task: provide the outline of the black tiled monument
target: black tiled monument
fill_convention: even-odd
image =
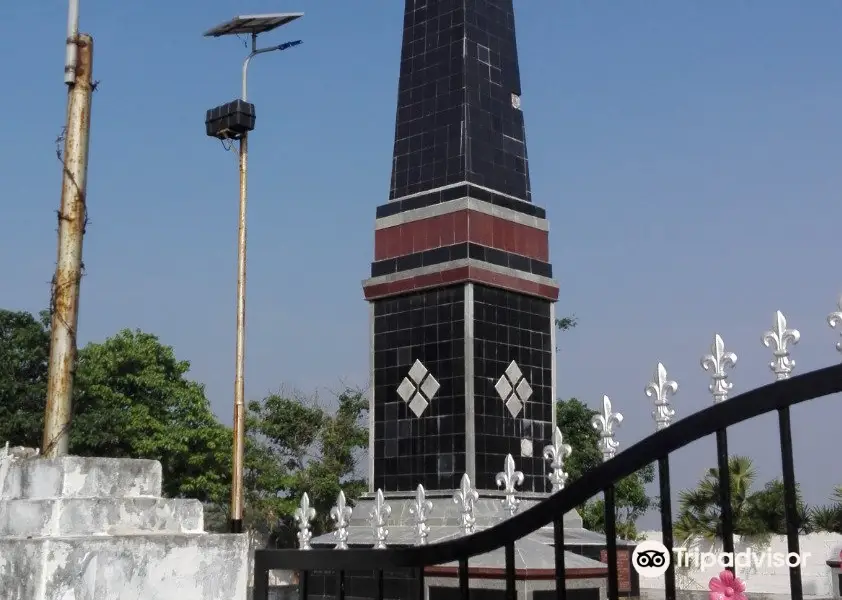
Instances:
[[[512,0],[406,0],[394,148],[389,202],[378,210],[374,263],[363,288],[371,303],[373,393],[370,491],[411,492],[420,483],[430,492],[453,490],[466,472],[479,490],[496,490],[495,477],[510,453],[525,476],[523,491],[543,494],[550,490],[542,448],[550,443],[554,422],[554,303],[558,293],[548,258],[547,225],[543,210],[532,205]]]
[[[398,96],[398,104],[390,200],[397,201],[409,196],[464,182],[473,183],[524,201],[531,201],[523,118],[519,109],[521,89],[511,0],[440,0],[406,3]]]
[[[356,502],[348,529],[348,545],[371,546],[375,536],[369,520],[375,490],[382,490],[392,509],[387,525],[389,547],[417,543],[411,508],[416,487],[422,484],[433,503],[427,521],[430,544],[465,534],[453,495],[465,473],[480,493],[474,511],[477,529],[493,526],[507,517],[495,479],[509,453],[526,480],[517,489],[522,509],[549,494],[548,463],[541,458],[555,425],[554,304],[559,294],[549,261],[548,226],[544,209],[532,203],[525,138],[512,0],[406,0],[392,171],[389,201],[376,209],[375,257],[362,288],[370,304],[372,391],[370,416],[369,495]],[[555,563],[551,534],[541,530],[516,542],[518,598],[555,587],[554,578],[535,579],[535,570],[551,573]],[[565,564],[571,591],[588,595],[604,590],[604,564],[567,550]],[[497,598],[503,575],[503,551],[471,559],[469,569],[479,569],[487,579],[474,581],[480,571],[470,571],[472,596]],[[457,583],[455,564],[427,568],[425,583],[430,600],[450,598]],[[604,537],[582,529],[582,519],[573,511],[564,517],[565,541],[604,546]],[[392,598],[417,599],[418,592],[408,572],[385,573]],[[311,596],[327,595],[335,576],[326,573],[312,591]],[[362,598],[371,582],[363,576],[350,575]],[[332,533],[312,540],[315,546],[335,545]]]

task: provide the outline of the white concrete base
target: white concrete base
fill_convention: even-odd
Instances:
[[[7,499],[25,498],[29,499],[99,497],[121,498],[126,497],[160,497],[162,488],[162,470],[160,462],[149,460],[90,458],[68,456],[55,459],[37,457],[21,459],[12,455],[0,461],[0,498]]]
[[[69,457],[46,459],[24,452],[0,451],[0,599],[5,600],[246,600],[249,578],[249,544],[247,535],[211,535],[203,532],[203,506],[195,500],[161,499],[161,465],[156,461]]]
[[[25,540],[0,540],[0,589],[5,600],[245,600],[248,576],[246,556],[248,551],[246,535],[180,535],[166,534],[143,536],[113,536],[98,538],[45,538]]]
[[[35,537],[54,536],[58,537],[143,534],[148,533],[203,533],[203,506],[196,500],[151,498],[100,498],[26,499],[0,500],[0,537]]]

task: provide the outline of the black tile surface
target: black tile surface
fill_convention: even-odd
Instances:
[[[512,0],[406,0],[400,68],[393,165],[390,195],[392,200],[463,181],[483,186],[528,202],[531,198],[523,116],[516,103],[521,93]]]
[[[547,479],[548,467],[542,457],[543,448],[550,443],[553,402],[552,393],[552,354],[550,305],[547,301],[504,290],[474,284],[475,439],[477,483],[478,489],[496,489],[495,475],[503,469],[505,454],[512,453],[518,470],[524,472],[525,480],[521,489],[525,491],[548,492],[550,487]],[[494,386],[514,359],[533,392],[519,413],[513,418]],[[531,440],[533,448],[533,457],[521,457],[521,439]]]
[[[550,264],[542,261],[469,242],[456,244],[437,248],[389,259],[373,262],[371,268],[371,276],[376,277],[467,258],[524,272],[545,277],[552,277],[552,268]]]
[[[377,207],[376,212],[376,218],[382,218],[394,215],[405,211],[423,208],[466,197],[481,201],[517,212],[542,219],[547,217],[545,209],[529,202],[515,199],[471,185],[458,185],[428,192],[400,200],[396,200]]]
[[[418,586],[415,569],[392,569],[383,572],[383,600],[418,600]],[[346,600],[369,600],[377,597],[377,582],[374,571],[350,571],[345,573],[344,591]],[[307,600],[332,600],[338,597],[337,593],[338,573],[327,571],[313,571],[309,575]]]
[[[465,470],[465,439],[464,284],[440,289],[374,301],[374,421],[374,486],[385,491],[410,491],[422,484],[428,489],[454,489]],[[415,415],[397,391],[416,360],[420,360],[441,386],[419,418]]]

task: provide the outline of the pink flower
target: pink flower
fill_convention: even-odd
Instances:
[[[711,578],[709,585],[709,600],[747,600],[744,583],[729,570],[723,570],[718,577]]]

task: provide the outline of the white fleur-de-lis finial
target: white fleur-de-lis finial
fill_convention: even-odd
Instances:
[[[386,502],[382,490],[378,489],[376,493],[374,506],[370,514],[371,523],[374,530],[375,540],[374,549],[386,549],[386,542],[389,532],[386,526],[388,518],[391,516],[391,508]]]
[[[516,470],[514,459],[511,453],[505,457],[504,464],[504,469],[496,475],[496,482],[498,487],[503,487],[505,495],[503,502],[504,509],[512,516],[517,512],[520,501],[516,496],[516,487],[522,485],[524,481],[524,474],[520,471]]]
[[[838,310],[828,315],[827,320],[828,323],[831,328],[835,328],[838,326],[842,325],[842,295],[838,302]],[[836,349],[842,354],[842,342],[836,342]],[[842,335],[842,330],[839,334]]]
[[[419,484],[417,487],[414,502],[410,505],[409,510],[410,514],[414,517],[415,525],[416,545],[425,545],[430,531],[427,521],[428,515],[433,506],[431,501],[426,498],[426,493],[423,485]]]
[[[460,488],[454,493],[453,498],[454,503],[458,504],[460,508],[461,526],[464,534],[473,534],[476,520],[473,515],[474,507],[479,498],[478,492],[473,488],[470,478],[467,474],[463,474],[460,484]]]
[[[709,388],[715,404],[722,402],[726,400],[730,391],[733,387],[733,383],[727,381],[728,376],[726,372],[726,368],[734,368],[737,362],[737,355],[731,351],[726,351],[723,339],[719,334],[715,334],[714,341],[711,348],[711,353],[702,357],[701,361],[701,365],[704,370],[711,372],[711,381]]]
[[[795,346],[800,341],[800,331],[787,327],[787,320],[781,311],[777,311],[773,328],[763,334],[762,341],[765,346],[772,349],[774,358],[770,365],[771,370],[775,373],[777,380],[788,379],[796,363],[790,356],[790,345]]]
[[[335,548],[340,550],[347,549],[348,532],[347,530],[352,513],[352,508],[347,505],[346,498],[343,491],[340,490],[337,498],[337,502],[335,506],[331,508],[330,516],[335,523],[336,529],[333,535],[338,539]]]
[[[614,426],[619,427],[623,420],[623,414],[612,412],[612,407],[610,399],[607,395],[603,395],[603,412],[592,417],[592,425],[600,434],[599,447],[603,454],[604,462],[614,457],[619,444],[614,438]]]
[[[656,424],[656,430],[661,430],[669,426],[675,413],[674,409],[670,405],[669,397],[678,392],[678,385],[676,381],[668,379],[667,372],[663,364],[658,362],[653,380],[645,388],[645,393],[647,397],[654,398],[655,409],[652,414]]]
[[[564,471],[564,462],[572,453],[572,447],[568,444],[564,443],[562,433],[559,427],[556,427],[553,433],[552,444],[545,446],[543,453],[543,457],[550,462],[550,466],[551,472],[548,477],[552,485],[552,493],[562,490],[565,486],[570,474]]]
[[[311,550],[310,542],[312,535],[310,528],[310,524],[315,517],[316,513],[315,509],[310,506],[310,500],[308,495],[305,491],[300,502],[300,506],[295,510],[294,515],[295,520],[299,523],[299,530],[297,537],[300,543],[300,550]]]

